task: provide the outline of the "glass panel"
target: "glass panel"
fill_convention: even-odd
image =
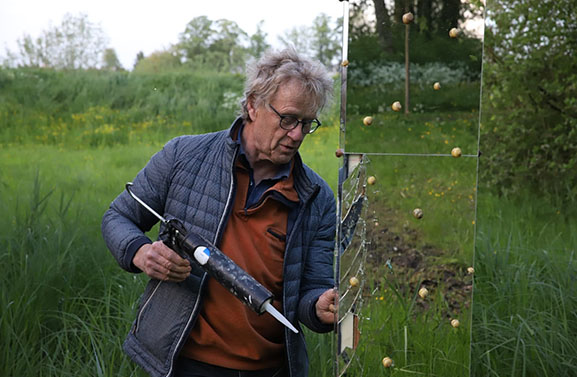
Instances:
[[[358,313],[361,313],[362,297],[364,290],[365,275],[364,270],[366,254],[366,205],[365,162],[361,155],[347,155],[344,160],[344,166],[342,171],[347,177],[340,187],[341,221],[339,229],[339,244],[338,251],[339,255],[337,267],[338,274],[337,281],[339,292],[338,316],[339,320],[336,344],[337,363],[336,368],[339,375],[346,370],[351,362],[356,360],[355,353],[360,338]]]
[[[470,25],[480,20],[470,5],[457,1],[442,2],[445,9],[427,10],[422,8],[433,2],[419,2],[421,9],[395,10],[393,5],[401,2],[384,2],[389,17],[375,18],[374,2],[351,1],[349,16],[344,23],[348,26],[343,51],[341,125],[341,146],[344,156],[339,187],[340,218],[337,275],[339,287],[339,322],[335,345],[335,376],[381,376],[389,368],[397,375],[428,375],[461,376],[469,374],[471,310],[478,154],[478,125],[482,32]],[[389,46],[379,39],[376,18],[385,23],[391,38]],[[406,68],[405,39],[408,35],[409,86],[405,86]],[[404,25],[402,16],[413,10],[413,21]],[[391,108],[395,101],[401,102],[401,109]],[[448,35],[453,27],[457,28],[456,35]],[[454,23],[444,22],[454,17]]]
[[[460,1],[442,1],[442,6],[452,6],[456,11],[435,9],[431,10],[423,9],[427,2],[421,0],[417,9],[411,8],[414,19],[410,24],[403,24],[402,17],[406,10],[397,11],[388,1],[387,10],[390,16],[380,22],[386,29],[380,36],[375,25],[377,19],[374,8],[361,1],[352,1],[350,18],[347,75],[346,151],[353,153],[385,152],[394,153],[449,154],[454,147],[460,147],[463,154],[475,154],[477,147],[477,133],[482,53],[482,31],[477,13],[465,10],[472,6]],[[458,19],[460,9],[465,15]],[[443,17],[434,12],[444,12]],[[369,137],[373,143],[366,143]]]

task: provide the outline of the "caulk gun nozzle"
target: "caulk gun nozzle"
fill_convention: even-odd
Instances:
[[[276,319],[288,328],[293,331],[293,332],[298,334],[299,332],[277,309],[269,302],[268,301],[265,305],[265,310],[269,313]]]

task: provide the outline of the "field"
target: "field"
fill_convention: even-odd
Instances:
[[[234,118],[234,101],[241,89],[237,76],[141,77],[78,75],[68,80],[43,72],[10,71],[1,73],[0,138],[0,262],[3,267],[0,279],[0,376],[140,376],[144,375],[121,352],[121,344],[134,316],[135,305],[146,278],[121,272],[105,247],[100,232],[100,219],[110,202],[158,149],[173,136],[226,128]],[[390,274],[380,282],[377,293],[363,308],[371,319],[364,327],[358,368],[364,376],[400,375],[459,376],[469,368],[473,376],[569,376],[577,374],[577,281],[575,220],[567,206],[544,203],[530,194],[513,198],[499,198],[481,184],[477,197],[476,233],[468,235],[467,245],[475,244],[474,297],[471,310],[464,310],[460,329],[451,328],[444,319],[448,309],[440,304],[422,312],[414,291],[403,291],[395,284],[405,284],[404,276]],[[303,159],[336,189],[338,160],[333,154],[338,145],[338,117],[332,109],[322,119],[324,126],[303,144]],[[332,337],[309,334],[312,376],[332,375]],[[419,115],[406,118],[404,127],[417,130],[425,124]],[[395,359],[395,367],[385,371],[379,361],[388,354]],[[383,182],[394,179],[393,171],[375,170]],[[377,209],[409,209],[374,200]],[[439,234],[434,221],[419,231],[432,235]],[[453,218],[450,226],[470,225],[471,218]],[[454,265],[461,269],[467,262],[456,252]],[[367,225],[373,242],[387,242],[371,233],[374,221]],[[365,135],[362,140],[377,143],[379,136]],[[417,176],[429,167],[423,165],[412,172]],[[402,324],[392,333],[386,324]],[[444,236],[434,242],[444,249]],[[466,329],[472,328],[471,348]],[[94,95],[86,88],[101,88]],[[379,165],[376,156],[369,168]],[[431,190],[413,194],[428,196]],[[414,346],[406,349],[407,337]],[[451,350],[450,356],[439,350]]]

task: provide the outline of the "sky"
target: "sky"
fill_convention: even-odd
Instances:
[[[321,13],[328,14],[333,20],[343,15],[343,3],[337,0],[293,0],[285,2],[261,0],[226,0],[222,1],[214,0],[205,1],[191,0],[166,0],[150,2],[131,0],[104,0],[94,1],[72,0],[1,0],[0,5],[0,57],[6,57],[6,49],[17,51],[17,40],[26,35],[33,37],[41,36],[43,31],[52,26],[59,26],[66,12],[73,15],[86,14],[91,22],[99,25],[108,38],[108,47],[115,49],[123,67],[131,69],[140,50],[146,55],[164,49],[177,42],[179,35],[193,18],[203,15],[214,21],[222,18],[234,21],[249,35],[253,34],[259,21],[264,20],[263,29],[268,35],[268,43],[274,46],[278,44],[278,37],[295,26],[310,25],[315,17]]]

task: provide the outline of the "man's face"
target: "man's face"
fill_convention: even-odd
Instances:
[[[248,108],[251,121],[247,123],[246,129],[251,128],[247,134],[247,152],[254,158],[250,163],[269,162],[275,165],[285,164],[291,161],[297,152],[305,136],[302,131],[302,124],[291,130],[286,130],[280,127],[280,117],[271,109],[270,105],[282,115],[295,117],[301,120],[310,120],[315,118],[316,113],[311,110],[310,101],[303,93],[300,82],[290,81],[280,87],[270,101],[256,108],[249,104]]]

